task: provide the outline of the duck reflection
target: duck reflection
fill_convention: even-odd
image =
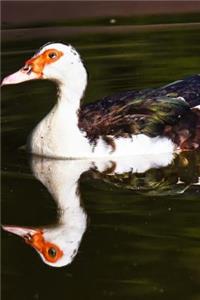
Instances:
[[[162,161],[157,160],[154,165],[152,161],[150,165],[146,164],[146,161],[143,161],[144,164],[134,170],[128,171],[128,170],[122,173],[114,173],[97,172],[97,170],[93,173],[93,177],[102,181],[111,186],[116,187],[122,189],[131,190],[135,192],[139,193],[143,195],[156,196],[172,195],[181,194],[190,188],[196,188],[199,192],[200,186],[200,152],[194,152],[186,151],[174,156],[169,164],[166,163],[170,156],[159,157]],[[157,163],[160,162],[160,167]]]
[[[120,188],[124,188],[149,194],[162,194],[183,193],[190,185],[198,183],[198,178],[200,171],[200,157],[199,153],[191,152],[186,152],[175,156],[168,154],[157,156],[139,156],[123,158],[117,158],[111,161],[103,160],[89,161],[91,160],[62,160],[48,159],[40,157],[31,157],[31,165],[34,176],[45,186],[57,203],[59,214],[59,220],[57,224],[53,226],[48,226],[41,228],[32,228],[17,226],[3,226],[4,230],[15,234],[21,237],[38,252],[44,262],[53,267],[60,267],[68,265],[72,262],[78,251],[82,238],[87,226],[87,215],[81,203],[81,199],[79,187],[80,176],[87,171],[87,178],[99,179],[105,182]]]
[[[81,239],[86,229],[87,219],[86,213],[81,205],[78,184],[80,176],[83,172],[87,171],[90,166],[90,163],[86,161],[74,161],[70,160],[66,161],[47,159],[40,157],[31,157],[31,167],[34,175],[47,189],[57,203],[57,206],[59,214],[59,220],[56,225],[39,228],[33,228],[14,226],[3,226],[3,229],[20,236],[24,239],[26,243],[32,246],[39,254],[44,262],[48,265],[55,267],[60,267],[70,264],[78,250]]]

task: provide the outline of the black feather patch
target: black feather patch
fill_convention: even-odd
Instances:
[[[115,142],[113,138],[109,136],[102,136],[103,141],[108,145],[111,146],[112,150],[111,151],[112,154],[116,149],[116,145]]]
[[[87,136],[91,142],[95,144],[97,140],[100,136],[105,137],[109,136],[129,138],[133,135],[142,133],[151,137],[160,136],[167,136],[179,145],[183,144],[183,140],[188,140],[198,136],[199,128],[197,125],[199,121],[199,115],[190,109],[195,105],[200,104],[200,75],[195,75],[158,89],[138,91],[129,91],[120,93],[112,96],[108,96],[93,104],[82,106],[79,112],[79,128],[86,132]],[[114,145],[113,141],[104,138],[105,142],[109,144],[114,152]],[[185,102],[181,97],[185,96]]]
[[[82,130],[86,131],[88,137],[91,141],[95,141],[100,136],[104,136],[111,135],[117,137],[129,137],[136,134],[143,133],[152,137],[163,134],[165,125],[175,125],[183,115],[190,110],[190,109],[187,103],[181,100],[165,97],[161,99],[154,100],[150,99],[134,99],[123,105],[117,103],[106,110],[102,111],[89,110],[85,113],[81,111],[79,116],[79,125]]]

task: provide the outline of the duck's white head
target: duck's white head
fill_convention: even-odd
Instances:
[[[66,86],[66,88],[70,89],[75,92],[83,93],[85,89],[87,82],[87,73],[79,54],[71,45],[67,45],[60,43],[48,43],[43,46],[37,51],[33,57],[26,61],[24,65],[20,70],[15,73],[4,78],[1,85],[15,84],[30,80],[37,79],[47,79],[55,81],[60,86]]]
[[[19,236],[24,239],[26,243],[35,249],[40,256],[44,263],[52,267],[62,267],[67,265],[71,263],[75,257],[78,251],[80,245],[81,239],[85,229],[85,227],[83,231],[76,228],[67,230],[65,226],[61,226],[49,228],[35,228],[18,226],[9,226],[1,226],[6,231],[12,233]]]

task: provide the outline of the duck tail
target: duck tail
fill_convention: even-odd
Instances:
[[[167,137],[173,141],[176,145],[177,149],[184,150],[193,150],[200,149],[200,109],[191,109],[188,103],[184,101],[177,98],[172,98],[166,99],[162,99],[158,99],[154,103],[152,102],[149,108],[151,112],[150,116],[147,120],[147,122],[142,130],[143,133],[149,136],[153,137],[160,136]]]

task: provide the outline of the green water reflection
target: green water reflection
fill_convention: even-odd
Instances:
[[[81,194],[89,219],[88,228],[82,242],[77,256],[72,264],[62,269],[53,269],[44,265],[36,253],[15,236],[2,232],[2,280],[3,286],[2,293],[3,299],[103,299],[188,299],[196,300],[200,298],[200,220],[199,216],[200,206],[200,188],[195,184],[200,172],[199,153],[190,157],[190,153],[176,162],[169,168],[158,170],[150,170],[144,175],[134,175],[131,182],[125,181],[126,187],[121,177],[110,180],[106,177],[93,179],[87,175],[81,182]],[[61,37],[58,26],[51,35],[51,40],[61,39],[67,43],[72,43],[81,53],[89,71],[89,84],[84,102],[91,102],[101,97],[121,90],[146,88],[159,86],[191,74],[199,73],[199,58],[200,48],[198,27],[171,28],[123,32],[123,29],[118,33],[77,34],[68,33]],[[41,82],[30,82],[20,85],[5,87],[2,92],[2,223],[28,226],[54,223],[57,218],[56,204],[43,185],[35,179],[31,173],[26,155],[16,150],[24,143],[29,132],[54,103],[56,96],[56,89],[53,83],[43,81]],[[5,75],[18,69],[35,50],[47,41],[44,29],[39,29],[44,31],[44,38],[33,37],[29,34],[22,39],[8,39],[2,42],[2,73]],[[156,193],[156,183],[162,182],[164,177],[167,181],[167,185]],[[182,194],[177,188],[177,175],[184,184]],[[134,188],[140,185],[140,193]]]

